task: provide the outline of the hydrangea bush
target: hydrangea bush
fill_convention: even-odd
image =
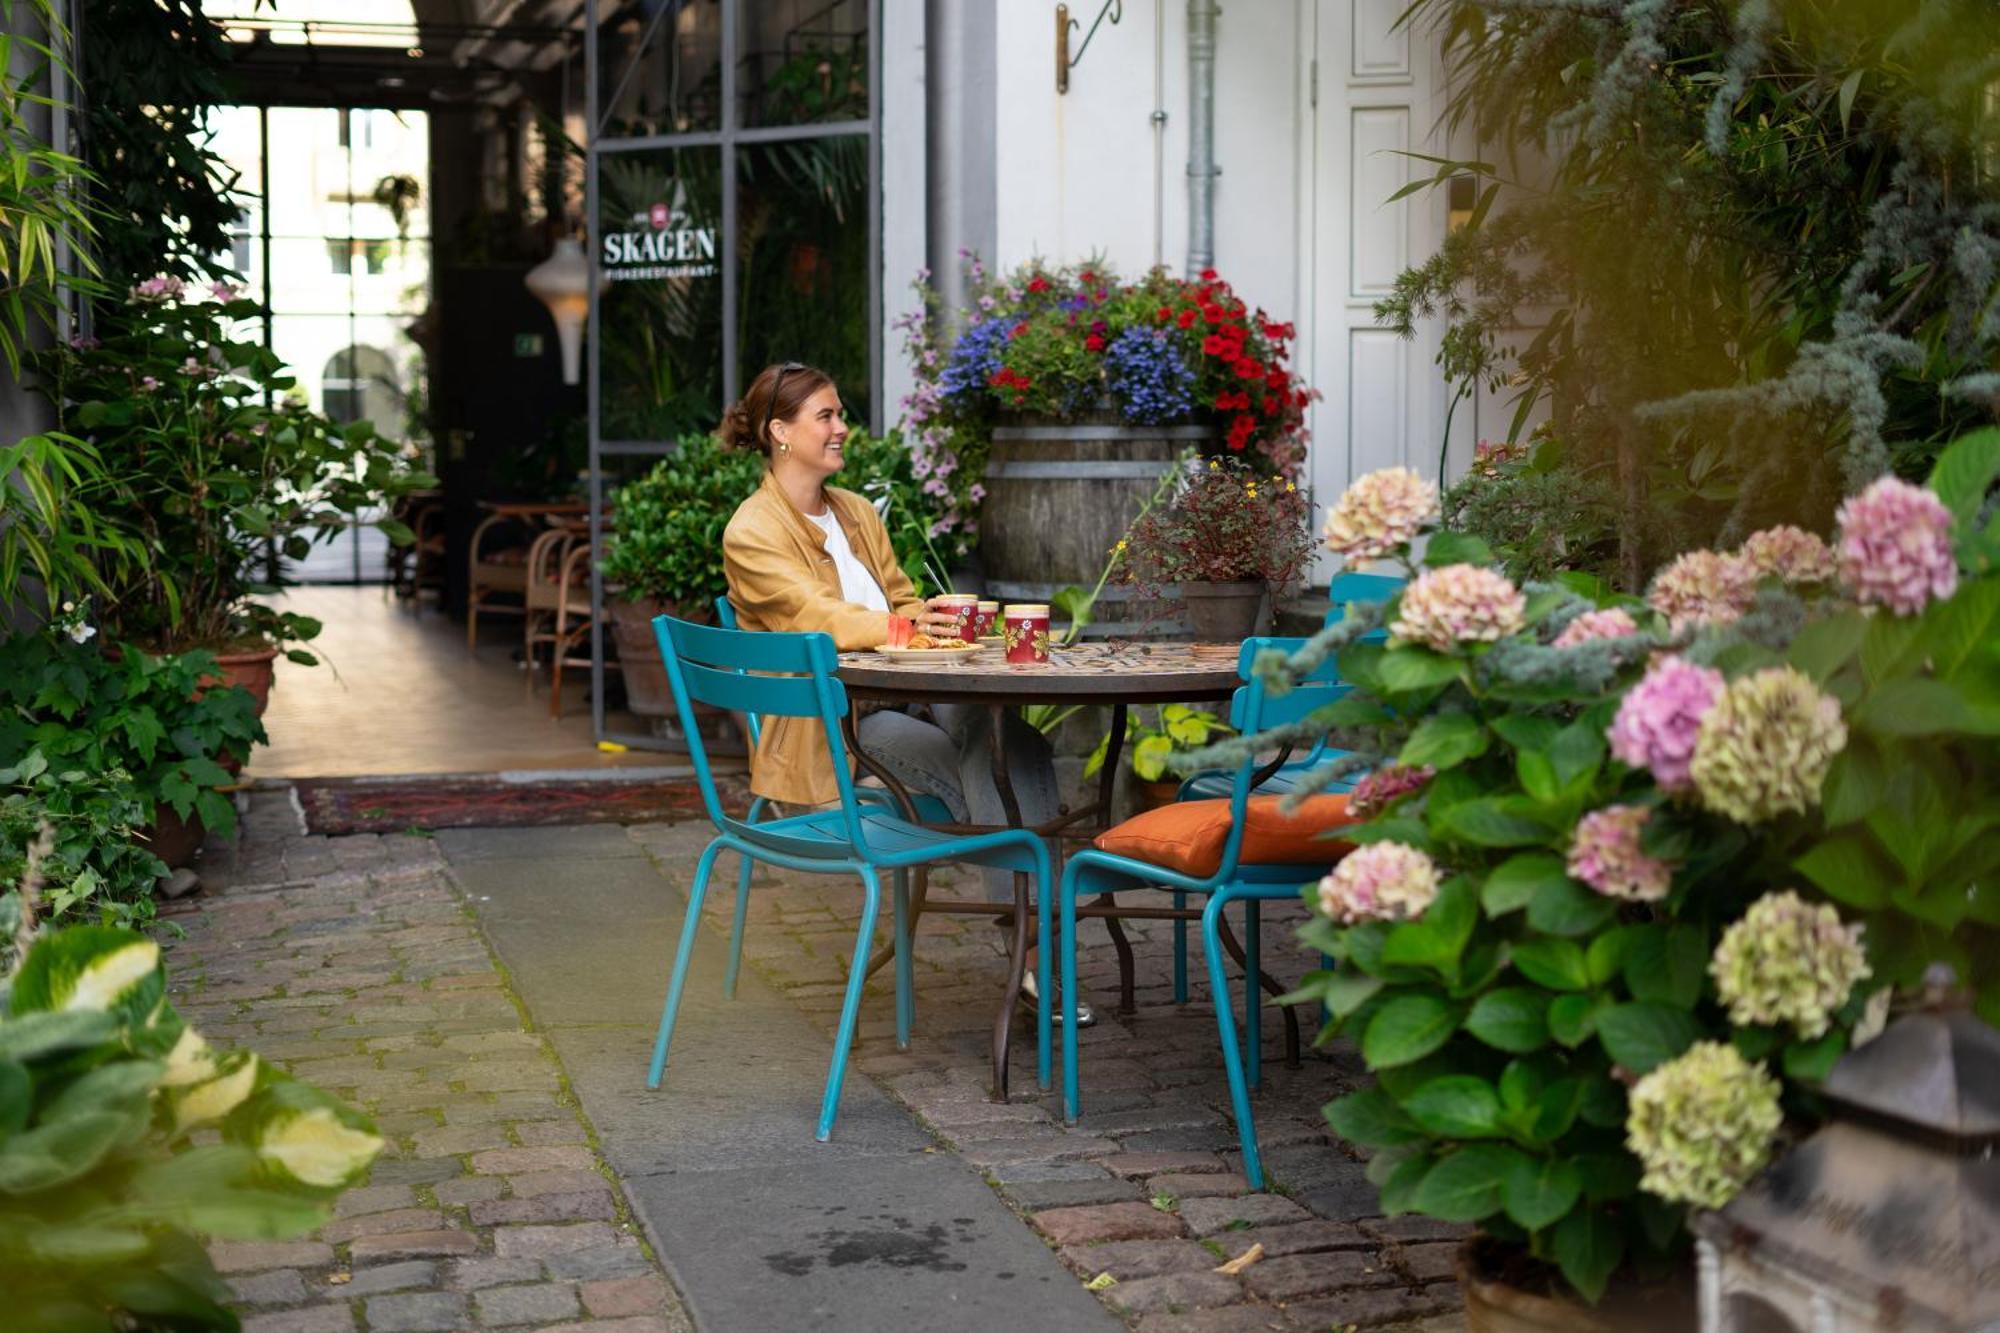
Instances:
[[[1878,1030],[1890,988],[1915,984],[1936,961],[1952,963],[1990,1022],[2000,1014],[2000,528],[1984,498],[2000,473],[2000,430],[1966,438],[1943,456],[1928,489],[1880,481],[1844,508],[1835,540],[1774,528],[1732,552],[1700,552],[1663,569],[1645,599],[1618,597],[1584,574],[1516,588],[1476,537],[1437,531],[1417,567],[1408,542],[1436,520],[1435,493],[1394,472],[1363,478],[1333,510],[1329,541],[1349,558],[1401,560],[1414,579],[1385,605],[1357,607],[1294,654],[1267,652],[1258,669],[1276,690],[1336,652],[1353,692],[1301,723],[1189,757],[1201,769],[1283,742],[1327,736],[1344,756],[1311,776],[1307,791],[1365,768],[1344,836],[1359,847],[1305,895],[1315,914],[1302,939],[1336,964],[1307,978],[1299,994],[1327,1004],[1329,1032],[1352,1036],[1378,1082],[1327,1107],[1333,1129],[1368,1150],[1385,1212],[1419,1211],[1521,1246],[1593,1301],[1620,1267],[1671,1263],[1682,1243],[1684,1210],[1722,1206],[1773,1156],[1785,1117],[1812,1114],[1810,1092],[1855,1040]]]
[[[363,1176],[384,1143],[368,1120],[325,1094],[282,1074],[247,1051],[221,1053],[212,1048],[170,1007],[159,946],[136,931],[80,925],[35,941],[11,979],[0,981],[0,1290],[6,1291],[10,1327],[236,1329],[229,1286],[214,1272],[202,1239],[272,1239],[302,1234],[325,1222],[337,1193]]]

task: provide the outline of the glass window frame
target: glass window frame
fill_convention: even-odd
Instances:
[[[882,396],[881,111],[882,0],[867,0],[868,113],[865,118],[781,126],[743,126],[738,86],[740,46],[746,0],[721,0],[720,96],[722,121],[719,129],[639,136],[614,136],[603,133],[607,110],[599,105],[603,79],[617,79],[624,71],[601,66],[600,33],[605,0],[584,0],[584,103],[586,120],[584,248],[596,275],[600,250],[600,167],[604,159],[617,154],[672,149],[712,149],[720,154],[719,278],[721,283],[722,391],[725,403],[741,394],[745,368],[738,364],[741,271],[738,206],[739,148],[747,145],[865,135],[867,159],[868,349],[869,429],[879,434],[886,415]],[[591,283],[585,346],[590,527],[593,547],[602,542],[605,508],[603,460],[610,457],[666,455],[676,447],[672,440],[607,439],[602,435],[600,282]],[[592,723],[596,737],[651,749],[666,749],[661,739],[648,735],[609,735],[605,729],[604,587],[596,561],[591,564]],[[633,59],[644,58],[644,41]]]

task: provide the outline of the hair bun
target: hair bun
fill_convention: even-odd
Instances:
[[[752,420],[750,411],[744,401],[739,400],[728,407],[723,413],[718,432],[723,444],[729,448],[758,453],[768,452],[762,441],[757,438],[757,423]]]

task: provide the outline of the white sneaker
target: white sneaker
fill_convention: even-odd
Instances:
[[[1036,1009],[1039,993],[1037,975],[1032,969],[1024,973],[1020,995],[1021,1002],[1031,1010]],[[1096,1021],[1094,1011],[1088,1003],[1079,999],[1076,1006],[1076,1025],[1080,1030],[1094,1025]],[[1052,1021],[1059,1024],[1065,1021],[1059,995],[1051,1013]]]

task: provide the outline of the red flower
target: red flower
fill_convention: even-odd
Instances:
[[[1084,344],[1087,350],[1094,351],[1101,351],[1105,345],[1105,340],[1099,333],[1092,333],[1084,339]]]
[[[1171,308],[1166,306],[1161,306],[1156,314],[1156,320],[1160,322],[1164,322],[1172,318],[1173,312]]]
[[[1261,378],[1265,369],[1253,359],[1245,358],[1236,362],[1234,369],[1237,376],[1243,379],[1256,379]]]
[[[1222,337],[1216,334],[1210,334],[1204,338],[1202,345],[1202,352],[1206,355],[1214,356],[1222,354],[1230,348],[1230,344]]]
[[[1079,275],[1079,280],[1085,284],[1090,284],[1097,281],[1097,276],[1092,269],[1085,269]]]
[[[1219,334],[1240,349],[1247,338],[1247,329],[1239,324],[1224,323],[1218,329]]]
[[[1025,321],[1020,321],[1010,330],[1009,335],[1010,340],[1019,337],[1027,331],[1029,324]]]
[[[1205,282],[1214,283],[1218,278],[1218,274],[1216,270],[1212,268],[1206,268],[1200,272],[1201,279]]]
[[[1268,388],[1281,393],[1288,387],[1290,376],[1282,367],[1272,367],[1265,377],[1265,382]]]
[[[1038,293],[1048,290],[1049,284],[1043,276],[1037,275],[1030,280],[1026,290],[1030,293]]]
[[[1195,321],[1197,311],[1191,309],[1183,309],[1179,314],[1177,321],[1179,327],[1183,329],[1190,328]]]
[[[1227,439],[1228,446],[1231,450],[1240,451],[1246,447],[1255,429],[1255,420],[1248,416],[1237,416],[1232,424]]]

